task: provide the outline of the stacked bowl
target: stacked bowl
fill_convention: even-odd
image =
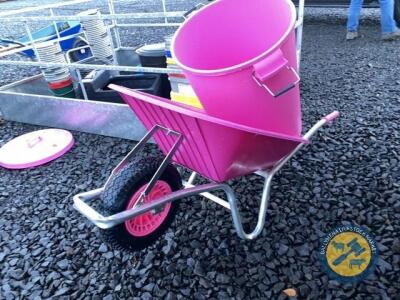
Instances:
[[[47,82],[50,89],[56,96],[74,98],[75,94],[72,78],[69,69],[66,67],[41,67],[42,73],[44,77]],[[38,57],[42,62],[49,63],[57,63],[66,64],[66,60],[64,55],[58,42],[56,41],[49,41],[47,42],[41,43],[36,46],[36,50]]]
[[[75,94],[72,77],[70,77],[66,79],[65,80],[53,82],[49,82],[48,85],[49,87],[56,96],[64,97],[69,98],[75,98]]]
[[[113,57],[112,42],[105,25],[103,21],[100,17],[100,11],[97,9],[92,9],[79,13],[78,16],[98,16],[98,19],[88,20],[80,21],[85,33],[93,55],[95,57],[103,60],[106,62],[113,62]]]

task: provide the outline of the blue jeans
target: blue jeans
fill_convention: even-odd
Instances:
[[[394,19],[394,0],[380,0],[381,20],[381,27],[382,33],[391,33],[396,31],[397,29],[396,23]],[[363,3],[363,0],[352,0],[349,9],[348,14],[347,31],[357,31],[359,24],[359,19]]]

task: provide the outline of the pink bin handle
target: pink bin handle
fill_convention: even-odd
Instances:
[[[254,76],[261,82],[263,82],[277,74],[279,72],[288,65],[288,60],[284,56],[281,50],[277,49],[269,55],[258,62],[254,64],[253,69],[254,67]]]
[[[296,70],[288,65],[288,60],[284,56],[281,50],[277,49],[267,57],[256,63],[253,67],[253,78],[257,84],[261,87],[265,88],[274,98],[278,97],[284,94],[292,89],[300,82],[300,78]],[[285,68],[289,70],[294,74],[296,78],[295,82],[290,83],[285,87],[274,93],[269,87],[265,81],[270,78],[275,76]]]
[[[334,120],[340,116],[340,115],[339,111],[335,111],[333,112],[328,115],[322,118],[324,119],[329,123],[333,122]]]

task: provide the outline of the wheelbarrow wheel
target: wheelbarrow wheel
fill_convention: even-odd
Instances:
[[[179,207],[179,200],[165,205],[156,211],[150,211],[109,229],[101,230],[104,240],[117,249],[135,251],[143,249],[156,241],[168,228],[174,220]],[[152,157],[131,162],[122,169],[111,179],[105,187],[102,195],[103,205],[103,211],[105,215],[112,215],[130,209],[136,204],[144,190],[161,163],[163,159]],[[180,175],[174,166],[169,164],[151,191],[142,203],[149,203],[165,195],[182,188],[182,183]]]

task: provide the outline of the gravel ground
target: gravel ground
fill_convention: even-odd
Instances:
[[[276,176],[265,229],[261,237],[252,242],[243,242],[235,235],[229,213],[212,203],[203,204],[195,199],[185,200],[175,223],[165,236],[151,248],[134,254],[113,251],[102,243],[97,230],[72,209],[72,194],[101,186],[117,160],[127,153],[134,143],[129,141],[75,132],[76,145],[67,155],[47,165],[33,170],[15,171],[0,170],[0,279],[0,298],[10,299],[19,298],[114,299],[139,297],[145,299],[159,298],[174,299],[196,298],[286,299],[281,290],[295,287],[301,299],[400,299],[400,188],[399,152],[400,146],[400,81],[398,74],[400,42],[380,43],[377,22],[364,22],[364,38],[350,43],[344,41],[343,19],[336,9],[332,14],[333,21],[318,23],[319,14],[310,16],[305,29],[302,68],[302,94],[305,129],[323,115],[337,108],[343,115],[336,124],[323,130],[309,147],[303,150]],[[322,271],[317,254],[322,237],[335,227],[353,222],[366,228],[377,241],[380,254],[377,270],[362,283],[344,285],[332,280]],[[262,185],[257,177],[250,176],[230,182],[240,197],[246,220],[253,224]],[[0,126],[0,146],[13,137],[39,128],[29,125],[7,122]],[[2,67],[0,84],[16,79],[14,70]],[[131,44],[141,42],[140,37],[132,36]],[[147,152],[157,151],[154,146],[148,146]],[[28,1],[10,1],[16,4]]]

